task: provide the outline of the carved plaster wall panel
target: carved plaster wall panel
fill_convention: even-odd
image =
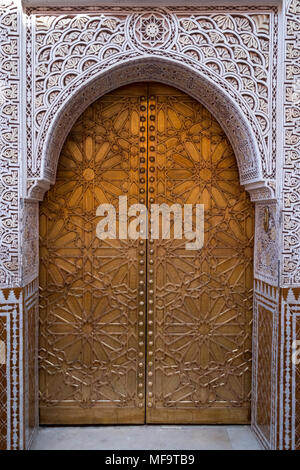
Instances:
[[[19,14],[16,4],[11,0],[1,0],[0,5],[0,122],[1,126],[0,141],[0,208],[1,212],[0,231],[0,286],[10,286],[19,285],[19,274],[18,211],[19,167],[19,158],[18,154],[20,137],[20,48],[19,44],[20,34]]]
[[[300,0],[289,0],[286,6],[285,29],[285,66],[284,71],[285,75],[284,92],[284,160],[283,183],[283,197],[284,201],[283,216],[283,261],[282,284],[285,286],[291,285],[300,286],[300,41],[299,37],[300,25]]]
[[[0,450],[9,449],[13,450],[27,448],[30,444],[38,423],[38,399],[37,394],[38,390],[37,383],[38,379],[37,368],[37,336],[38,306],[38,278],[24,288],[0,289],[0,421]]]
[[[38,395],[38,325],[39,303],[39,283],[37,277],[32,282],[28,283],[23,290],[24,330],[24,410],[24,447],[29,448],[31,444],[39,422]]]
[[[300,288],[279,289],[268,285],[261,281],[255,281],[254,294],[253,379],[252,391],[253,395],[252,404],[252,427],[261,442],[266,448],[287,450],[288,449],[300,450],[300,393],[299,380],[300,366],[292,359],[298,346],[295,341],[299,341],[300,327]]]
[[[33,202],[25,201],[23,204],[21,227],[21,249],[22,271],[22,282],[25,286],[38,277],[39,261],[39,243],[37,235],[39,230],[38,223],[38,216],[39,206],[37,202]]]
[[[281,225],[280,208],[279,204],[276,202],[261,202],[256,204],[255,226],[256,238],[254,261],[254,278],[266,281],[272,285],[278,286],[279,253],[280,251],[280,231],[279,229]],[[265,211],[268,210],[268,223],[269,227],[266,231],[264,227]]]
[[[119,65],[115,65],[108,74],[101,75],[87,84],[82,93],[75,95],[72,100],[68,100],[62,110],[59,103],[54,105],[48,117],[49,121],[54,123],[47,136],[45,132],[44,146],[46,150],[44,162],[42,159],[42,182],[54,181],[59,151],[69,128],[85,108],[99,96],[99,90],[104,94],[118,87],[134,81],[140,81],[155,80],[176,86],[202,102],[213,114],[217,115],[221,112],[224,119],[222,126],[229,136],[237,157],[241,179],[248,177],[255,179],[261,178],[261,168],[256,146],[251,134],[251,129],[243,118],[238,108],[234,107],[226,95],[220,90],[217,97],[216,92],[205,78],[199,78],[198,74],[183,65],[179,66],[175,63],[157,58],[142,58]],[[30,187],[29,195],[33,200],[42,196],[45,190],[44,185],[39,184],[40,192],[35,192],[37,188],[33,185],[33,192]],[[268,187],[269,198],[274,196]],[[33,181],[28,179],[29,184]]]
[[[281,333],[280,374],[279,379],[280,386],[279,390],[280,396],[280,401],[279,438],[278,447],[281,449],[295,449],[300,450],[300,416],[299,412],[300,404],[300,395],[299,376],[300,368],[292,358],[296,348],[294,342],[299,339],[300,299],[300,288],[282,289],[281,304],[281,326],[280,324]]]
[[[198,94],[209,106],[205,91],[209,92],[210,82],[219,88],[241,111],[252,129],[258,149],[250,148],[245,129],[240,129],[239,141],[240,169],[241,181],[245,183],[265,178],[271,180],[275,179],[276,141],[276,130],[271,122],[276,108],[275,84],[277,65],[277,33],[278,27],[277,10],[273,8],[235,8],[234,13],[228,8],[217,7],[201,9],[194,7],[170,7],[166,9],[155,8],[87,7],[80,9],[65,8],[60,11],[48,8],[27,10],[27,40],[28,88],[29,92],[27,113],[34,117],[33,128],[28,130],[28,191],[36,196],[36,178],[53,181],[55,170],[42,160],[47,148],[47,137],[51,130],[53,119],[83,85],[115,65],[143,58],[165,59],[185,65],[201,74],[207,90],[199,90]],[[102,86],[93,100],[110,90]],[[261,169],[253,160],[258,151]],[[169,70],[167,74],[170,80],[173,70]],[[201,80],[197,81],[197,88],[201,88]],[[118,80],[110,86],[119,86]],[[135,80],[141,79],[136,72]],[[270,185],[268,193],[273,195]]]
[[[275,449],[277,445],[277,391],[278,381],[277,377],[278,357],[278,339],[279,289],[256,279],[254,285],[254,306],[253,329],[253,365],[252,388],[252,427],[262,444],[269,449]]]
[[[1,399],[0,404],[0,449],[22,449],[24,445],[23,406],[23,292],[19,287],[14,289],[4,289],[0,290],[0,328],[2,344],[2,352],[0,384],[0,395]]]

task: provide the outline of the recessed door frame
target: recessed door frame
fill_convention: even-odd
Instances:
[[[181,62],[167,58],[147,57],[148,58],[129,59],[120,65],[110,65],[108,70],[98,75],[93,81],[83,82],[79,88],[68,98],[63,107],[57,109],[54,114],[55,120],[48,131],[44,135],[42,161],[40,176],[33,184],[28,180],[29,191],[26,201],[28,208],[35,206],[36,215],[38,212],[37,201],[42,200],[45,193],[54,182],[58,159],[62,145],[73,124],[87,106],[101,96],[112,90],[124,85],[140,81],[156,81],[176,87],[198,100],[217,118],[223,116],[226,127],[225,131],[233,147],[237,160],[240,176],[240,182],[250,194],[251,200],[255,202],[255,224],[254,265],[258,267],[259,257],[265,253],[257,249],[257,240],[262,234],[260,215],[261,209],[268,205],[274,221],[278,216],[279,207],[278,200],[262,175],[262,164],[254,129],[230,96],[218,85],[209,80],[204,72],[195,71]],[[255,322],[254,329],[252,404],[252,421],[256,423],[258,384],[257,374],[258,360],[258,351],[256,347],[258,330]],[[270,407],[274,406],[276,382],[272,383],[272,395]],[[266,288],[258,277],[258,284],[255,284],[257,292]],[[247,147],[251,154],[251,159],[247,159],[242,150]],[[274,290],[274,312],[277,307],[276,293]],[[254,303],[254,318],[257,319],[257,304]],[[254,423],[254,427],[257,432],[258,427]],[[256,272],[253,277],[257,278]],[[241,135],[243,142],[241,146]]]
[[[56,185],[47,196],[49,203],[43,204],[41,223],[41,251],[45,258],[42,262],[41,279],[41,376],[41,389],[42,396],[41,419],[43,424],[124,423],[136,423],[141,419],[143,391],[137,387],[146,385],[146,407],[149,422],[208,422],[247,423],[249,419],[249,331],[249,300],[252,289],[252,274],[246,259],[239,252],[237,244],[233,240],[241,235],[241,244],[245,238],[246,247],[252,247],[252,210],[240,187],[232,149],[222,129],[207,110],[187,95],[174,88],[152,82],[146,82],[119,89],[105,96],[90,106],[73,128],[62,152]],[[116,377],[121,352],[115,351],[113,339],[111,346],[112,364],[103,351],[106,342],[95,326],[93,336],[86,336],[74,329],[80,317],[80,324],[89,329],[97,317],[101,323],[97,305],[99,278],[109,276],[101,262],[110,263],[109,244],[98,240],[89,218],[87,222],[90,228],[80,232],[80,220],[90,216],[91,207],[95,210],[105,194],[103,201],[117,203],[120,185],[129,177],[126,192],[131,203],[141,202],[150,206],[155,202],[205,203],[205,210],[213,223],[223,217],[224,205],[235,211],[243,209],[246,217],[240,225],[228,215],[226,234],[221,230],[215,233],[216,246],[215,255],[218,259],[210,258],[210,248],[206,255],[217,264],[213,277],[220,294],[217,308],[209,298],[214,296],[214,288],[206,286],[211,294],[200,294],[200,276],[211,277],[211,269],[201,256],[201,269],[196,268],[201,250],[184,251],[185,242],[181,241],[180,247],[174,239],[170,248],[179,261],[169,259],[162,272],[155,260],[163,246],[159,247],[163,241],[141,239],[133,243],[136,261],[135,271],[131,275],[131,289],[137,288],[137,298],[131,299],[128,291],[128,304],[135,300],[136,304],[134,312],[122,304],[123,313],[136,315],[136,326],[129,326],[128,336],[136,339],[137,352],[139,356],[136,374],[140,377],[134,387],[138,404],[131,400],[127,380],[122,384],[121,404],[126,399],[123,406],[117,407],[119,386],[107,388],[103,395],[95,376],[95,366],[85,372],[85,361],[81,355],[109,363],[111,367],[117,368],[111,378]],[[229,261],[223,253],[228,242],[228,249],[236,259],[237,265],[231,264],[236,282],[244,274],[237,290],[234,282],[229,281],[229,288],[235,292],[231,315],[226,314],[227,304],[221,293],[225,279],[219,279],[217,273],[223,263],[228,267]],[[209,319],[206,327],[219,328],[209,346],[197,346],[190,336],[183,348],[184,331],[197,325],[202,329],[202,317],[207,310],[216,321]],[[179,309],[180,297],[174,292],[169,292],[164,280],[173,272],[173,280],[183,296],[187,294],[173,264],[177,263],[178,272],[184,275],[194,276],[194,285],[198,283],[199,295],[192,289],[198,300],[189,299],[189,307],[184,302]],[[88,263],[89,282],[82,291],[85,280],[75,269],[74,278],[68,270],[82,260],[81,249],[85,248],[84,239],[88,239],[98,254],[92,263],[89,255],[84,263]],[[113,149],[125,138],[133,150],[130,159],[126,151],[123,156],[126,166],[118,165]],[[175,328],[181,339],[181,348],[167,346],[176,338],[164,331],[156,317],[167,318],[168,329]],[[69,238],[71,245],[77,236],[81,241],[74,255],[65,247],[66,260],[62,258],[63,246],[59,240]],[[186,147],[179,150],[180,134],[186,135],[197,124],[201,137],[190,136]],[[234,360],[239,368],[242,379],[237,379],[234,372],[227,373],[222,361]],[[185,312],[177,325],[172,326],[169,309],[158,298],[164,294],[167,298],[176,319],[181,318],[181,309]],[[196,364],[202,369],[208,383],[200,385],[201,391],[195,388]],[[165,359],[160,361],[155,354],[156,331],[165,348]],[[105,146],[101,137],[105,125],[114,130],[110,138],[110,147]],[[242,340],[235,343],[239,353],[229,352],[233,346],[230,336],[237,329]],[[131,383],[131,365],[123,361],[124,375]],[[200,181],[211,194],[206,196],[196,195]],[[84,393],[70,378],[75,374],[79,382],[85,382],[87,386]],[[141,367],[144,363],[144,346],[140,346],[140,342],[147,344],[146,377]],[[192,169],[197,163],[202,172],[199,182]],[[131,173],[135,175],[133,187],[138,186],[138,194],[131,193]],[[112,290],[111,297],[116,300],[118,294],[114,290],[113,274],[110,286]],[[57,377],[59,398],[54,392],[53,377]],[[54,292],[57,288],[56,308],[48,307],[48,298],[54,306]],[[213,370],[206,370],[204,363],[215,361]],[[183,193],[180,189],[184,181],[192,188]],[[230,191],[225,169],[233,178]],[[102,349],[97,354],[87,339]],[[219,185],[213,182],[210,175],[215,171]],[[205,350],[209,356],[203,362],[199,357]],[[81,302],[90,307],[91,315],[81,306]],[[55,230],[55,207],[57,207],[57,224],[59,231]],[[240,288],[246,297],[237,300]],[[59,393],[60,386],[66,392],[68,399]],[[99,386],[98,399],[91,391]],[[103,298],[109,307],[110,301],[103,291]],[[165,139],[172,145],[171,149],[164,147]],[[233,223],[235,227],[231,233],[233,238],[227,238]],[[101,311],[105,318],[109,311],[101,307]],[[243,259],[246,264],[242,270],[238,267]],[[165,182],[161,187],[161,174],[163,170]],[[75,281],[76,293],[69,293]],[[98,375],[106,371],[99,364]],[[62,358],[58,363],[54,359],[57,354]],[[182,377],[190,377],[189,386]],[[159,396],[163,396],[167,404],[162,404]],[[231,326],[224,324],[224,314]],[[54,265],[52,257],[57,260],[58,270]],[[109,327],[109,321],[103,319],[105,327]],[[128,279],[122,277],[125,289]],[[113,264],[118,262],[114,251]],[[74,369],[73,362],[75,358],[78,363]],[[92,275],[94,263],[96,276]],[[225,328],[230,335],[220,331]],[[180,360],[182,347],[185,352]],[[64,371],[62,384],[61,366]],[[74,200],[78,201],[78,209],[74,204]],[[214,238],[206,230],[206,236]],[[128,265],[128,273],[134,267]],[[75,226],[71,220],[76,216]],[[210,214],[211,202],[214,208]],[[49,242],[43,242],[44,235]],[[114,326],[118,324],[117,314]],[[169,362],[173,356],[173,366]],[[174,136],[171,140],[168,131]],[[47,255],[48,249],[53,256]],[[119,148],[122,155],[122,143]],[[65,209],[61,212],[61,203]],[[144,318],[139,317],[144,311]],[[170,372],[165,375],[165,368]],[[85,352],[80,350],[79,343]],[[141,408],[135,411],[134,406]],[[66,288],[65,275],[68,283]]]

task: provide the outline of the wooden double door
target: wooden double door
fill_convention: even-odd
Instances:
[[[42,424],[150,423],[248,423],[250,416],[253,220],[253,208],[248,196],[240,185],[235,157],[224,132],[212,115],[198,102],[174,88],[153,83],[143,83],[124,87],[104,96],[89,107],[72,128],[61,153],[55,185],[48,191],[40,209],[40,419]],[[97,237],[96,228],[101,217],[95,215],[100,204],[112,204],[119,220],[119,196],[127,196],[128,207],[139,202],[150,208],[151,204],[204,204],[204,244],[202,249],[186,250],[186,239],[175,239],[172,230],[174,221],[171,216],[171,239],[133,238],[118,237],[102,240]],[[150,230],[147,222],[143,230]]]

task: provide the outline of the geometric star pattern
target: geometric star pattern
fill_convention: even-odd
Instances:
[[[123,421],[131,410],[132,421],[144,422],[144,409],[139,407],[137,370],[138,364],[137,300],[138,240],[100,240],[96,235],[96,226],[100,219],[95,212],[100,203],[111,203],[117,208],[118,195],[128,195],[128,204],[136,204],[139,187],[137,155],[139,147],[139,111],[140,99],[135,88],[130,87],[123,92],[117,91],[103,97],[88,108],[74,126],[61,152],[55,185],[49,190],[40,210],[40,248],[41,264],[40,273],[41,295],[40,338],[40,366],[41,422],[83,423]]]
[[[148,412],[148,421],[161,422],[248,422],[250,417],[251,359],[251,334],[253,273],[254,211],[248,195],[240,185],[235,156],[226,136],[214,117],[200,103],[173,88],[157,86],[151,87],[151,94],[155,95],[156,161],[154,192],[157,203],[204,204],[204,244],[201,250],[185,250],[186,239],[156,240],[154,246],[154,301],[155,305],[153,387],[155,391],[153,405]]]
[[[41,422],[55,424],[136,423],[151,422],[248,422],[250,417],[253,226],[254,212],[248,196],[240,185],[235,157],[226,136],[214,117],[199,103],[179,91],[165,85],[135,84],[105,95],[89,107],[73,127],[62,150],[55,185],[49,190],[40,208],[40,275],[41,297],[40,332],[40,390]],[[139,240],[99,240],[96,235],[96,210],[100,203],[111,203],[117,208],[118,196],[127,195],[129,205],[139,202],[152,203],[204,204],[205,235],[203,249],[185,250],[186,239],[155,240],[151,243]]]

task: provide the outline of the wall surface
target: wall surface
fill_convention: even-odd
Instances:
[[[55,179],[56,168],[61,146],[74,121],[90,103],[105,93],[123,84],[144,80],[156,80],[176,86],[202,102],[217,117],[222,115],[221,123],[233,146],[238,162],[241,183],[245,185],[256,205],[255,240],[252,426],[261,442],[268,448],[300,448],[300,409],[299,368],[292,362],[293,340],[299,339],[300,285],[300,68],[299,59],[300,1],[266,2],[240,1],[240,7],[228,1],[195,6],[187,2],[176,2],[166,8],[143,6],[128,6],[106,1],[101,5],[78,1],[72,6],[65,5],[52,7],[50,2],[31,0],[21,3],[14,0],[0,0],[0,167],[1,250],[0,262],[0,448],[16,449],[29,447],[38,423],[37,372],[38,274],[38,202]],[[146,26],[149,22],[156,25],[157,36],[149,36]],[[266,207],[269,212],[269,225],[265,226]]]

